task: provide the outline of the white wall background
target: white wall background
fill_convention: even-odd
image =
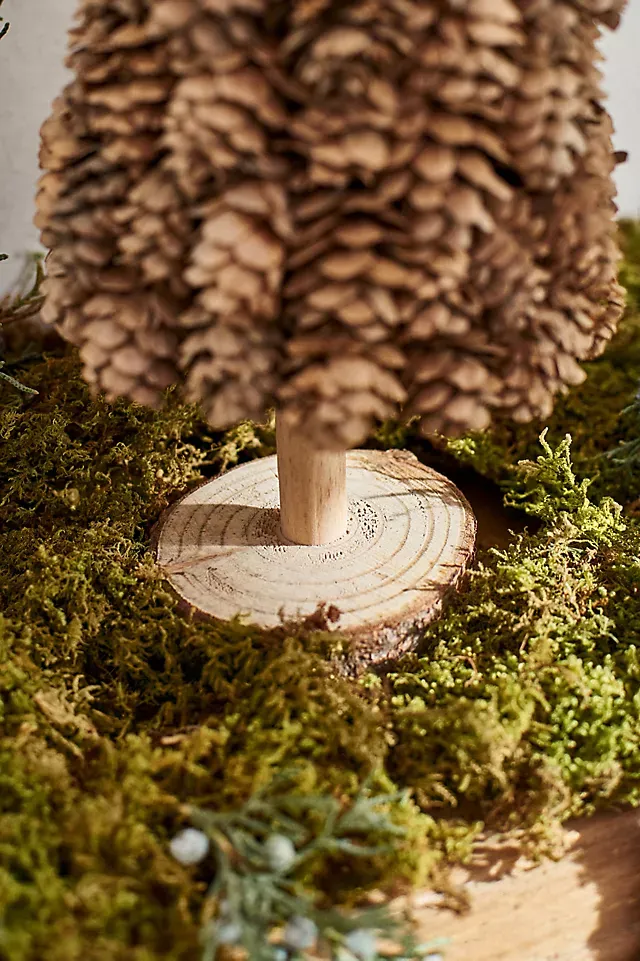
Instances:
[[[605,59],[602,69],[605,75],[605,88],[609,96],[608,108],[612,115],[616,129],[614,143],[616,149],[627,150],[630,156],[627,162],[617,167],[616,180],[619,194],[618,203],[622,215],[640,217],[640,63],[637,56],[640,45],[640,0],[629,0],[621,25],[614,33],[607,32],[603,38],[601,46]]]
[[[5,0],[1,14],[12,24],[9,33],[0,43],[0,250],[12,255],[12,260],[0,265],[0,289],[8,287],[19,267],[19,258],[24,252],[37,249],[37,232],[32,225],[34,188],[37,177],[38,128],[48,113],[50,104],[65,81],[65,71],[62,65],[68,28],[77,0]],[[640,0],[630,0],[622,26],[604,39],[606,87],[610,97],[609,104],[616,126],[616,148],[630,151],[630,160],[616,170],[621,214],[640,215],[640,68],[637,61],[637,51],[640,46]]]
[[[63,65],[67,34],[77,0],[4,0],[0,13],[10,24],[9,32],[0,43],[0,252],[8,253],[12,259],[0,265],[0,291],[7,288],[19,272],[23,253],[39,249],[37,231],[32,224],[35,186],[38,176],[38,159],[39,127],[49,113],[50,104],[66,81],[66,72]]]

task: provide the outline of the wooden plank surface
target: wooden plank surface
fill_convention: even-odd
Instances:
[[[420,931],[425,940],[442,937],[450,940],[442,953],[446,961],[640,961],[640,811],[598,815],[570,825],[571,847],[563,859],[518,871],[515,848],[480,851],[465,885],[473,906],[467,915],[457,915],[439,907],[433,895],[417,896],[414,900]]]

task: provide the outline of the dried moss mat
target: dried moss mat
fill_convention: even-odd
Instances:
[[[169,854],[168,841],[185,821],[185,804],[218,810],[236,807],[280,771],[293,769],[300,790],[352,798],[367,777],[378,789],[409,788],[412,795],[389,809],[405,836],[387,854],[357,863],[345,855],[322,856],[308,870],[309,885],[334,900],[352,900],[369,886],[415,884],[446,887],[446,866],[467,857],[480,827],[517,835],[530,851],[550,851],[562,819],[606,804],[638,803],[640,763],[640,559],[640,529],[635,515],[640,469],[626,447],[622,461],[602,454],[637,436],[639,417],[629,406],[640,378],[640,323],[632,312],[606,357],[590,365],[588,380],[558,404],[543,448],[537,439],[544,425],[495,431],[448,444],[448,453],[503,484],[508,500],[537,521],[530,532],[514,536],[508,547],[483,553],[464,591],[425,636],[422,652],[399,663],[394,672],[347,681],[331,666],[341,654],[340,638],[320,630],[290,628],[264,633],[238,623],[204,624],[181,615],[148,554],[150,529],[167,503],[188,484],[244,458],[272,451],[273,430],[244,425],[224,437],[208,435],[196,412],[172,399],[163,413],[90,400],[72,355],[37,358],[12,372],[39,395],[18,394],[9,383],[0,386],[0,955],[12,961],[145,961],[197,958],[205,886],[199,867],[182,867]],[[379,445],[405,444],[424,456],[434,455],[408,431],[388,428],[376,438]],[[573,473],[566,433],[573,434]]]

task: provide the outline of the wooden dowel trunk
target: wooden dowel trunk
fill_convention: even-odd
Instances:
[[[346,452],[320,451],[307,441],[305,437],[285,424],[281,418],[277,418],[276,426],[281,529],[285,538],[294,543],[306,545],[318,545],[332,543],[347,532]]]

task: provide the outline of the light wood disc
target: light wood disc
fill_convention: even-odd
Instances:
[[[277,457],[269,457],[244,464],[186,494],[160,520],[156,558],[176,592],[198,612],[224,620],[240,614],[262,627],[276,627],[282,620],[311,616],[320,605],[335,606],[340,613],[334,627],[356,636],[359,661],[378,661],[396,655],[412,646],[412,628],[423,626],[437,613],[447,592],[455,586],[473,554],[476,526],[470,505],[451,481],[419,462],[412,454],[404,451],[354,451],[347,454],[348,526],[344,536],[323,546],[303,546],[286,541],[279,528]]]

